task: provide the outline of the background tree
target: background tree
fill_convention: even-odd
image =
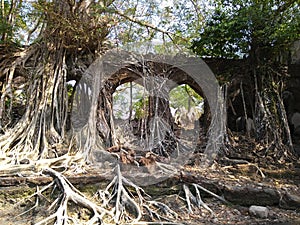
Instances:
[[[250,74],[244,74],[244,83],[248,86],[248,90],[244,90],[247,95],[254,95],[254,102],[249,103],[254,107],[239,113],[242,115],[249,116],[254,119],[256,130],[256,138],[265,143],[272,143],[267,149],[272,149],[276,151],[285,145],[281,144],[287,140],[291,140],[285,114],[280,96],[287,76],[283,66],[289,63],[288,53],[291,45],[300,38],[299,32],[300,24],[299,2],[294,0],[290,1],[281,1],[265,0],[261,1],[251,0],[228,0],[219,2],[212,16],[207,20],[204,29],[200,30],[200,36],[194,40],[191,47],[194,52],[203,57],[214,57],[230,59],[243,58],[246,60],[250,70]],[[279,158],[288,152],[282,151],[280,154],[272,152],[272,154]],[[237,87],[242,91],[242,83]],[[232,77],[228,77],[228,81],[232,80]],[[277,129],[280,127],[285,127],[285,129]]]
[[[289,48],[294,41],[299,39],[299,5],[298,1],[281,1],[265,0],[261,1],[249,0],[223,0],[218,3],[210,18],[207,19],[204,28],[200,30],[200,36],[193,41],[192,49],[198,54],[202,56],[234,58],[248,57],[253,58],[254,62],[257,61],[263,62],[271,60],[275,60],[278,55]]]

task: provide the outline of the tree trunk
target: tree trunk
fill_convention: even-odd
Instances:
[[[55,150],[57,145],[61,145],[66,140],[65,135],[68,112],[68,99],[66,82],[70,79],[69,76],[74,79],[74,67],[77,68],[82,64],[88,63],[83,69],[87,67],[91,61],[84,60],[88,53],[93,59],[96,52],[101,52],[102,48],[102,44],[108,32],[106,25],[109,21],[103,21],[101,33],[95,32],[95,27],[101,23],[101,13],[96,15],[96,8],[92,7],[92,1],[81,1],[77,2],[67,1],[54,1],[50,3],[43,3],[40,7],[41,13],[45,14],[45,24],[39,40],[17,54],[9,53],[3,57],[13,59],[10,64],[4,63],[0,63],[0,71],[4,72],[3,76],[8,77],[4,85],[5,89],[1,96],[0,115],[2,129],[4,133],[0,138],[0,149],[8,155],[12,155],[9,160],[13,163],[18,163],[25,158],[29,158],[33,160],[56,156],[61,153]],[[15,77],[20,73],[29,80],[29,85],[26,91],[26,109],[22,118],[13,126],[9,127],[9,123],[5,116],[10,114],[11,107],[14,103],[15,99],[11,90]],[[76,80],[80,79],[81,73],[76,73]],[[89,17],[91,13],[94,17]],[[76,36],[80,39],[75,40]]]

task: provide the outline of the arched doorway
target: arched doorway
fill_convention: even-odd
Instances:
[[[74,108],[71,120],[78,122],[82,116],[88,118],[77,124],[75,131],[77,140],[79,140],[79,148],[93,161],[104,166],[115,165],[121,161],[123,166],[127,165],[128,171],[132,169],[132,176],[136,176],[135,170],[144,168],[133,166],[137,164],[142,166],[151,160],[156,168],[158,165],[160,169],[153,171],[160,180],[175,172],[178,165],[183,165],[189,160],[196,148],[198,135],[196,129],[192,129],[184,135],[176,133],[176,128],[170,105],[170,91],[183,84],[187,85],[203,98],[204,113],[201,117],[203,129],[209,130],[204,152],[206,156],[205,161],[211,161],[215,157],[223,142],[223,130],[221,108],[224,104],[217,81],[209,67],[200,59],[181,55],[172,56],[152,55],[138,55],[126,51],[112,50],[94,62],[84,74],[79,86],[88,86],[83,90],[89,90],[92,95],[78,92],[78,102]],[[114,95],[123,84],[132,85],[136,83],[145,89],[148,96],[142,100],[143,106],[147,109],[144,113],[144,130],[135,134],[132,126],[134,118],[128,115],[125,118],[125,123],[115,123],[114,104]],[[124,135],[119,135],[119,131]]]
[[[105,139],[105,145],[107,148],[117,145],[125,145],[124,136],[130,133],[140,138],[138,142],[148,142],[143,146],[149,150],[167,157],[173,151],[160,149],[163,142],[168,145],[168,149],[172,148],[170,144],[175,144],[175,141],[182,130],[190,130],[189,137],[196,130],[198,138],[199,127],[194,127],[195,123],[199,121],[200,115],[205,118],[205,123],[200,124],[206,131],[208,127],[210,119],[209,106],[201,88],[188,74],[178,68],[168,64],[151,62],[151,61],[141,66],[132,65],[121,69],[106,80],[100,91],[98,102],[98,108],[97,127],[101,137]],[[185,110],[179,101],[186,100]],[[186,109],[186,118],[183,125],[184,114]],[[166,136],[166,140],[161,138]]]

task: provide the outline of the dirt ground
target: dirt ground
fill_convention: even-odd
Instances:
[[[168,184],[160,185],[156,186],[157,190],[145,187],[146,192],[152,192],[153,198],[168,205],[173,210],[177,213],[177,218],[170,219],[169,223],[165,224],[184,224],[188,225],[207,224],[238,224],[242,225],[251,224],[262,224],[295,225],[300,224],[300,209],[284,209],[277,205],[270,206],[265,205],[269,210],[268,218],[258,218],[249,214],[249,206],[236,204],[225,204],[219,200],[204,193],[202,199],[213,212],[213,215],[207,210],[202,207],[193,207],[193,213],[189,213],[187,207],[184,194],[182,190],[182,183],[173,184],[167,188]],[[28,198],[43,186],[42,184],[37,190],[37,186],[25,184],[21,184],[13,187],[0,187],[0,224],[12,225],[35,224],[43,218],[51,214],[51,205],[59,195],[57,189],[44,193],[38,198]],[[262,183],[280,188],[299,191],[299,180],[288,177],[275,177],[270,175],[263,179],[256,171],[247,170],[239,168],[235,168],[218,165],[210,170],[202,170],[198,169],[194,166],[187,166],[184,171],[196,174],[205,173],[208,180],[216,180],[225,182],[238,181],[238,185],[245,185],[250,182],[257,183]],[[103,188],[107,183],[103,182],[100,184],[79,184],[75,185],[82,193],[90,199],[95,200],[95,194],[97,190]],[[85,209],[76,205],[70,204],[68,206],[70,210],[70,216],[81,219],[82,225],[90,213]],[[148,215],[144,215],[143,221],[149,221]],[[164,223],[146,223],[135,223],[138,224],[164,224]]]

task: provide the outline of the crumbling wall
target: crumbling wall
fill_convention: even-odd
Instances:
[[[254,93],[255,95],[253,77],[252,77],[247,59],[205,59],[205,61],[214,73],[219,81],[220,85],[227,84],[227,124],[228,128],[232,131],[245,132],[247,127],[247,121],[252,120],[254,113]]]

